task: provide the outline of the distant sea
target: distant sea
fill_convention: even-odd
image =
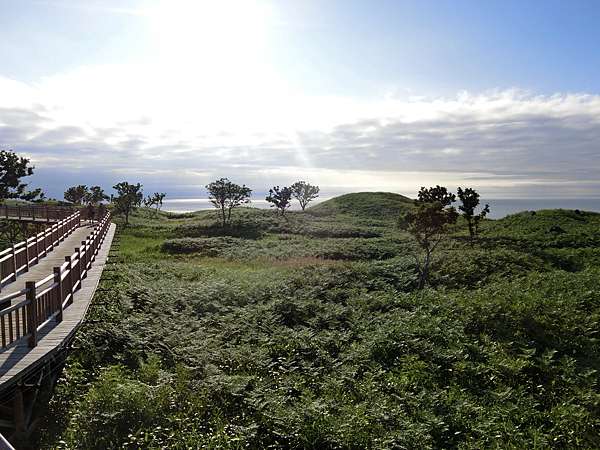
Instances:
[[[507,215],[529,210],[554,209],[577,209],[589,211],[600,212],[600,198],[581,198],[579,199],[482,199],[482,203],[489,203],[491,211],[489,217],[493,219],[503,218]],[[171,212],[188,212],[210,209],[214,208],[208,199],[166,199],[163,204],[163,210]],[[270,205],[264,200],[253,200],[248,206],[260,208],[269,208]],[[317,201],[322,201],[327,200],[325,197]]]

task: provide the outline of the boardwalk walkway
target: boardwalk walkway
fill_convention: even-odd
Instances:
[[[110,213],[104,208],[98,214],[98,218],[91,224],[85,224],[80,210],[29,206],[25,208],[18,207],[15,214],[14,207],[0,206],[0,219],[18,220],[25,224],[35,223],[42,217],[46,223],[44,230],[0,253],[0,428],[10,430],[10,440],[18,440],[31,435],[36,421],[32,419],[38,391],[44,378],[52,378],[53,370],[60,367],[72,338],[83,321],[98,284],[107,259],[116,228],[110,221]],[[13,448],[0,434],[0,450]]]
[[[81,242],[86,239],[93,227],[85,224],[77,229],[61,243],[44,257],[40,259],[39,263],[31,266],[28,272],[20,274],[17,279],[2,287],[0,293],[0,298],[19,291],[23,289],[26,281],[38,281],[44,278],[52,272],[54,267],[61,266],[65,261],[65,257],[71,255],[76,247],[81,247]]]
[[[72,303],[63,310],[63,320],[59,323],[50,321],[38,331],[38,343],[36,347],[30,349],[26,339],[22,339],[12,346],[0,351],[0,390],[4,389],[18,378],[26,376],[28,369],[35,368],[38,362],[45,359],[56,350],[60,349],[76,330],[83,319],[93,296],[105,264],[115,230],[116,225],[112,224],[91,268],[88,272],[87,277],[82,281],[80,289],[74,293]],[[64,263],[65,257],[71,255],[75,247],[79,247],[81,243],[90,232],[93,227],[83,226],[77,230],[37,265],[31,268],[30,272],[20,277],[17,282],[7,286],[3,290],[3,294],[8,293],[12,287],[15,292],[22,288],[25,280],[34,281],[39,280],[53,271],[53,267],[57,267]]]

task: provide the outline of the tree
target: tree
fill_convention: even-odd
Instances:
[[[473,188],[468,188],[462,189],[460,186],[457,191],[458,197],[461,203],[458,208],[467,222],[471,241],[477,236],[480,222],[483,218],[485,218],[490,211],[489,205],[487,203],[479,214],[475,214],[475,209],[480,205],[480,195]]]
[[[456,210],[451,206],[453,194],[449,194],[445,188],[437,186],[429,189],[421,188],[414,210],[408,212],[401,218],[399,223],[400,227],[413,235],[422,251],[423,255],[415,255],[419,275],[418,288],[423,289],[428,281],[432,255],[447,233],[448,225],[455,223],[458,217]]]
[[[211,202],[215,208],[220,209],[221,218],[223,227],[230,223],[232,210],[240,205],[249,203],[252,190],[244,185],[240,185],[233,183],[226,178],[222,178],[212,182],[206,186],[209,196]]]
[[[417,202],[420,204],[425,203],[431,203],[438,202],[444,207],[448,207],[452,205],[456,200],[455,194],[448,192],[447,188],[437,185],[434,187],[426,188],[422,186],[418,194],[418,198]]]
[[[302,211],[304,211],[307,205],[313,200],[318,197],[318,194],[320,190],[319,186],[314,186],[304,181],[298,181],[290,186],[293,197],[299,201]]]
[[[138,207],[140,206],[143,198],[142,185],[139,183],[135,184],[131,184],[127,182],[122,182],[112,187],[117,191],[117,195],[113,199],[116,212],[125,216],[125,224],[128,224],[129,215]]]
[[[64,193],[64,199],[67,201],[76,205],[81,205],[84,200],[89,193],[88,189],[86,185],[79,185],[73,186],[68,188]]]
[[[282,216],[286,213],[284,212],[291,206],[292,190],[290,187],[286,187],[280,188],[278,185],[269,190],[269,194],[266,198],[266,201],[273,204],[271,206],[276,208],[281,214]]]
[[[157,207],[156,208],[156,213],[159,213],[158,212],[162,206],[163,200],[166,196],[166,193],[160,193],[156,192],[151,196],[149,195],[144,201],[144,205],[149,208],[153,206]]]
[[[27,191],[28,184],[21,181],[22,178],[33,175],[34,167],[29,165],[30,160],[24,157],[20,157],[15,153],[9,150],[0,150],[0,202],[9,199],[18,199],[30,201],[39,201],[45,197],[41,189],[36,189],[31,191]]]
[[[84,199],[87,204],[97,205],[104,201],[109,199],[109,196],[105,194],[104,190],[99,186],[92,186],[89,190]]]

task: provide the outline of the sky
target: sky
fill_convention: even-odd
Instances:
[[[120,181],[141,182],[147,192],[164,191],[171,198],[205,197],[204,185],[221,176],[252,187],[259,197],[270,187],[302,179],[318,185],[327,196],[348,192],[384,190],[414,196],[421,185],[472,186],[489,198],[599,198],[600,140],[600,2],[593,0],[545,1],[381,0],[0,0],[0,148],[13,150],[31,159],[36,168],[30,184],[44,188],[49,196],[61,198],[66,187],[76,184],[111,186]]]

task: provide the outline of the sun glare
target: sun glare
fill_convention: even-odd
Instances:
[[[266,44],[267,36],[267,28],[270,12],[266,4],[251,0],[221,0],[217,1],[197,0],[169,0],[160,2],[148,9],[147,13],[161,59],[188,66],[194,61],[203,61],[208,64],[225,64],[229,61],[246,62],[259,57]]]

